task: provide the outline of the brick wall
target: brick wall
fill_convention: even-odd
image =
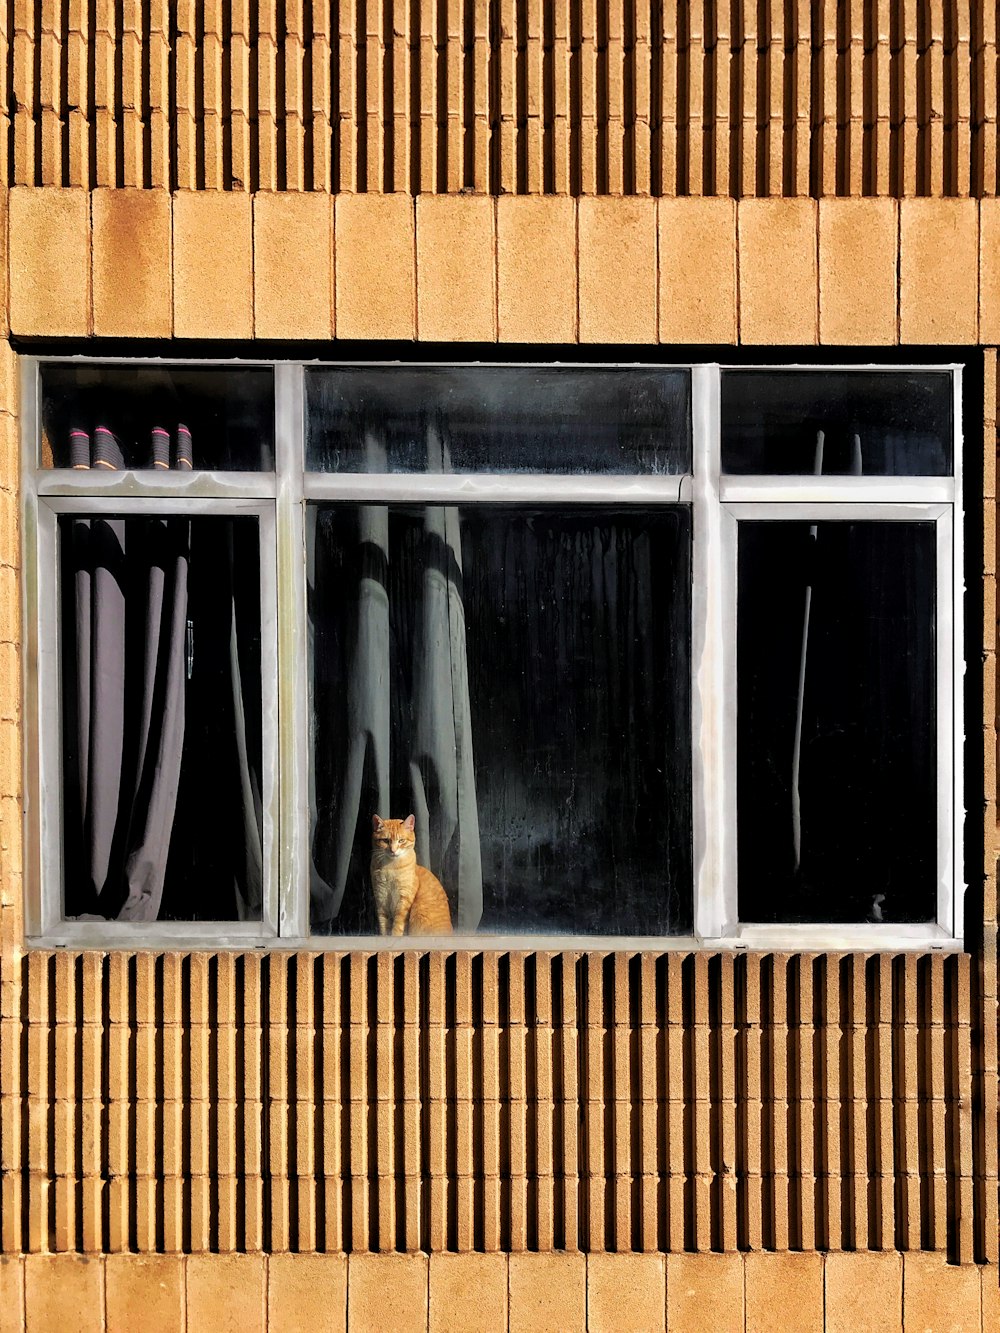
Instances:
[[[996,641],[996,351],[1000,333],[996,6],[973,4],[784,5],[480,4],[181,3],[0,6],[0,478],[0,1251],[0,1329],[339,1327],[663,1328],[998,1328]],[[964,957],[793,956],[453,955],[25,954],[22,933],[19,449],[14,340],[107,338],[238,342],[407,340],[520,344],[961,346],[984,349],[983,530],[984,907]],[[403,1071],[417,1062],[428,1095],[408,1099]],[[391,1032],[400,1063],[379,1068]]]
[[[361,1321],[369,1251],[432,1252],[431,1294],[445,1254],[478,1250],[498,1292],[509,1290],[511,1327],[529,1327],[532,1292],[586,1303],[597,1328],[603,1282],[662,1286],[662,1251],[683,1282],[685,1251],[729,1253],[712,1271],[754,1327],[754,1281],[777,1298],[805,1284],[794,1308],[838,1326],[830,1284],[841,1260],[819,1252],[906,1251],[911,1322],[923,1275],[945,1256],[964,1265],[997,1258],[996,875],[988,876],[982,953],[957,957],[773,956],[443,956],[22,954],[21,897],[16,385],[9,341],[0,355],[0,594],[0,944],[0,1238],[7,1254],[27,1252],[25,1310],[103,1282],[112,1327],[115,1284],[154,1272],[101,1254],[192,1252],[163,1266],[165,1288],[210,1301],[212,1285],[246,1272],[262,1320],[264,1284],[304,1278],[281,1254],[350,1251]],[[239,340],[315,338],[677,343],[705,338],[725,344],[980,344],[999,335],[1000,271],[993,259],[1000,204],[983,200],[697,200],[344,196],[16,188],[0,198],[5,325],[15,337]],[[996,866],[995,595],[996,354],[985,352],[984,621],[987,868]],[[962,1266],[926,1296],[979,1301],[980,1270]],[[86,1253],[56,1285],[39,1280],[49,1251]],[[423,1293],[408,1310],[426,1318],[427,1260],[410,1258],[398,1270]],[[897,1307],[898,1254],[881,1267]],[[409,1067],[421,1070],[426,1096],[407,1096]],[[786,1270],[764,1252],[803,1251]]]
[[[9,213],[10,274],[9,329],[14,335],[51,337],[409,339],[455,342],[807,345],[993,344],[1000,340],[1000,200],[848,199],[611,199],[283,194],[38,189],[19,187],[0,195],[0,221]]]
[[[286,0],[281,3],[101,0],[90,4],[9,4],[0,18],[0,184],[218,189],[541,194],[991,196],[997,189],[997,7],[977,0],[865,0],[848,8],[832,3],[637,3],[633,0],[414,4],[407,0],[372,0],[362,7],[330,0]]]
[[[931,1254],[841,1254],[655,1255],[512,1254],[191,1256],[109,1256],[97,1260],[41,1255],[0,1262],[0,1325],[6,1333],[63,1330],[84,1333],[217,1329],[245,1333],[307,1329],[320,1333],[478,1333],[485,1329],[527,1333],[560,1333],[585,1328],[594,1333],[849,1333],[991,1333],[1000,1325],[1000,1300],[993,1270],[948,1266]]]

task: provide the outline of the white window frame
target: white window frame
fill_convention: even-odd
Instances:
[[[694,934],[687,936],[456,935],[440,942],[450,948],[692,949],[699,948],[958,950],[963,944],[962,762],[963,710],[962,402],[960,365],[832,364],[615,363],[613,369],[691,370],[692,473],[684,476],[445,475],[310,473],[305,471],[305,375],[310,367],[375,368],[402,362],[318,362],[224,359],[23,356],[21,360],[24,610],[26,933],[30,944],[108,947],[276,947],[344,950],[398,948],[399,941],[382,937],[320,937],[309,935],[309,699],[305,505],[315,501],[637,505],[689,503],[692,511],[692,806]],[[57,523],[63,513],[253,514],[260,522],[262,634],[265,899],[261,922],[78,922],[62,918],[61,748],[55,719],[62,702],[59,684]],[[738,920],[736,837],[736,597],[738,521],[762,518],[781,521],[927,521],[937,534],[936,649],[938,772],[938,892],[936,921],[918,924],[762,924]],[[65,364],[273,369],[274,374],[275,472],[75,471],[40,467],[41,366]],[[727,371],[948,373],[953,382],[954,466],[952,477],[722,476],[721,471],[721,379]],[[609,368],[609,364],[563,363],[566,369]],[[442,363],[406,363],[408,369],[440,367]],[[533,362],[528,368],[562,368]]]

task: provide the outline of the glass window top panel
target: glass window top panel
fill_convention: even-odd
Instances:
[[[269,471],[274,469],[274,388],[271,368],[132,366],[104,364],[75,365],[57,363],[41,365],[42,466],[106,470],[174,469],[216,471]]]
[[[323,368],[307,372],[307,468],[323,472],[685,474],[691,469],[690,374],[683,370],[477,367],[463,368]]]
[[[910,371],[729,371],[722,375],[722,471],[729,474],[950,476],[953,468],[953,379],[949,372]]]
[[[69,919],[137,921],[261,920],[263,887],[261,623],[259,525],[255,517],[63,517],[58,526],[61,585],[60,633],[62,700],[64,910]]]
[[[920,923],[936,916],[936,842],[935,528],[928,522],[749,522],[739,524],[738,585],[738,823],[739,917],[746,922]]]
[[[623,515],[592,508],[508,510],[495,507],[321,505],[309,508],[312,731],[312,928],[317,934],[378,934],[379,918],[372,887],[373,816],[415,820],[415,856],[443,883],[455,931],[655,936],[690,932],[692,925],[690,710],[690,514],[686,508],[631,509]]]

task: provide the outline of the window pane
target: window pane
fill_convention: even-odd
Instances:
[[[933,524],[913,522],[761,522],[740,523],[738,569],[738,812],[740,920],[764,922],[927,922],[936,916],[935,532]]]
[[[690,622],[690,515],[681,507],[639,510],[458,508],[325,505],[310,510],[310,592],[313,711],[313,929],[322,933],[373,933],[378,929],[369,878],[373,816],[416,816],[416,855],[445,885],[456,930],[666,935],[691,929]]]
[[[315,471],[372,472],[612,473],[683,474],[691,469],[690,378],[687,371],[475,367],[452,369],[385,367],[311,370],[307,376],[307,467]]]
[[[254,517],[60,517],[64,887],[66,916],[140,921],[261,919],[263,874],[261,784],[261,626],[258,523]]]
[[[732,474],[861,475],[950,475],[953,464],[953,379],[948,372],[726,371],[722,378],[722,470]]]
[[[274,464],[273,374],[270,368],[194,368],[186,367],[42,364],[41,371],[42,393],[42,466],[111,469],[273,470]]]

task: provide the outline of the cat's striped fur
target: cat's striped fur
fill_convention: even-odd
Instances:
[[[417,864],[415,849],[415,818],[412,814],[404,820],[382,818],[376,814],[373,818],[373,840],[371,864],[371,884],[381,935],[427,936],[452,934],[452,926],[448,899],[444,887],[431,871]]]

